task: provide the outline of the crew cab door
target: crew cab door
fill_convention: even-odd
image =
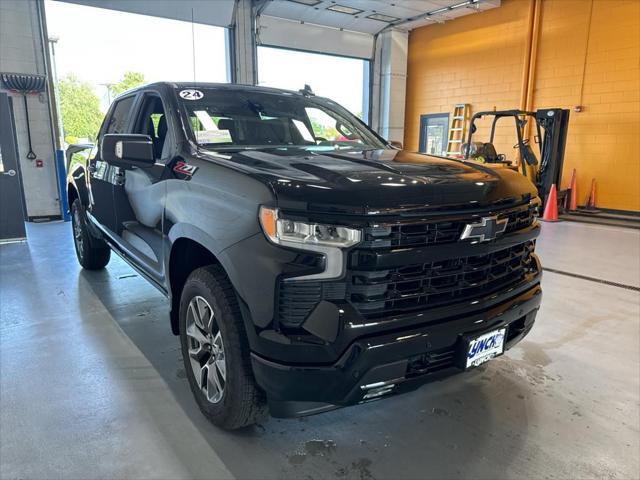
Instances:
[[[145,91],[140,97],[131,115],[132,122],[128,133],[149,135],[153,142],[155,164],[145,167],[118,168],[118,180],[113,187],[116,226],[115,230],[119,243],[135,263],[159,283],[163,284],[164,273],[163,252],[163,230],[162,226],[165,197],[166,164],[172,159],[175,143],[165,113],[165,107],[159,92]]]
[[[89,155],[88,166],[90,180],[88,184],[89,192],[89,201],[88,212],[97,222],[102,229],[107,231],[106,233],[113,237],[116,228],[116,221],[114,205],[113,186],[119,181],[118,174],[118,168],[108,163],[101,158],[99,145],[100,141],[98,141]],[[106,134],[126,134],[130,120],[130,115],[136,96],[131,95],[117,100],[110,109],[98,135],[100,140]]]

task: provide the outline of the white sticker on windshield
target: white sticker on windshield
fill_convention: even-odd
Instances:
[[[197,110],[199,111],[194,111],[194,113],[201,123],[205,130],[218,130],[218,129],[215,123],[205,110]]]
[[[180,90],[179,95],[182,99],[189,100],[198,100],[203,98],[204,96],[203,92],[199,90],[190,89]]]
[[[306,126],[302,121],[296,119],[292,119],[293,123],[305,141],[309,141],[310,142],[315,143],[314,137],[313,136]]]
[[[199,144],[231,143],[232,141],[230,130],[216,130],[196,131],[196,139]]]

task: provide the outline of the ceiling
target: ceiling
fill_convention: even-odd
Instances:
[[[368,34],[375,34],[389,26],[407,31],[422,26],[446,21],[455,18],[500,6],[501,0],[254,0],[259,7],[262,15]],[[181,0],[179,4],[174,0],[71,0],[56,0],[66,2],[186,21],[227,27],[232,24],[235,0]]]
[[[442,22],[462,16],[500,6],[500,0],[335,0],[267,0],[263,5],[261,14],[313,24],[326,26],[363,33],[374,34],[389,26],[394,26],[399,29],[407,31],[421,26]]]

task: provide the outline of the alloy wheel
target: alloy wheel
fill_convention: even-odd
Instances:
[[[226,380],[226,360],[222,335],[216,322],[214,312],[208,301],[203,296],[194,296],[189,303],[186,318],[186,330],[188,345],[188,354],[193,373],[198,386],[209,402],[218,403],[223,397]]]

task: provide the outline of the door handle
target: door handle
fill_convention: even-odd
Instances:
[[[13,169],[11,169],[5,172],[2,172],[3,175],[7,175],[11,177],[15,176],[16,175],[16,171]]]

